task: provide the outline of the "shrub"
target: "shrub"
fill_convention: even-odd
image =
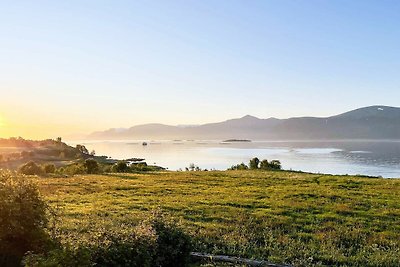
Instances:
[[[138,267],[145,266],[185,266],[187,265],[191,249],[191,239],[174,222],[166,220],[163,216],[156,214],[148,220],[141,223],[135,227],[123,226],[117,230],[109,230],[101,227],[100,230],[94,230],[91,240],[81,241],[77,244],[61,246],[44,254],[32,254],[25,258],[25,262],[26,266],[126,266]]]
[[[98,173],[99,171],[99,165],[96,160],[92,159],[86,159],[83,165],[85,167],[86,171],[86,173],[91,174]]]
[[[47,211],[47,205],[42,199],[39,193],[36,185],[31,182],[28,178],[19,176],[13,173],[1,171],[0,174],[0,266],[18,266],[24,254],[28,251],[42,252],[49,243],[49,237],[45,230],[48,224]]]
[[[115,172],[128,172],[129,170],[129,168],[125,161],[121,161],[119,162],[114,165],[113,164],[112,171]]]
[[[246,164],[242,163],[239,164],[231,166],[228,170],[247,170],[248,168],[248,166]]]
[[[45,164],[43,167],[44,172],[48,174],[51,173],[55,173],[56,169],[56,168],[54,164]]]
[[[167,220],[161,213],[157,212],[151,217],[150,224],[155,231],[157,235],[157,251],[155,261],[152,266],[186,266],[189,260],[190,253],[192,248],[191,238],[186,234],[183,231],[175,222]]]
[[[23,265],[27,267],[36,266],[34,267],[44,266],[42,267],[59,266],[75,266],[86,267],[93,266],[91,259],[91,254],[88,248],[83,246],[74,248],[69,246],[63,247],[60,246],[45,253],[39,254],[29,253],[24,257],[23,261]]]
[[[29,162],[23,165],[19,168],[19,172],[26,175],[39,175],[43,174],[43,171],[41,167],[37,165],[34,161],[29,161]]]
[[[85,174],[87,170],[86,170],[85,166],[81,163],[75,163],[77,164],[73,164],[60,168],[59,171],[61,173],[63,173],[71,175],[80,174]]]

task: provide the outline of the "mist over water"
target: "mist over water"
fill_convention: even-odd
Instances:
[[[97,155],[106,155],[116,159],[139,158],[144,158],[148,164],[155,164],[174,170],[183,169],[193,163],[203,169],[211,169],[224,170],[235,164],[243,162],[247,164],[250,158],[256,157],[270,160],[277,159],[281,161],[284,169],[318,173],[339,174],[358,174],[372,176],[381,176],[387,178],[400,177],[400,141],[315,141],[311,142],[299,141],[272,141],[236,142],[225,143],[218,141],[204,141],[197,140],[183,141],[179,140],[171,141],[147,141],[147,146],[142,145],[143,140],[127,141],[89,141],[81,142],[90,150],[94,149]],[[72,146],[79,142],[71,142]]]

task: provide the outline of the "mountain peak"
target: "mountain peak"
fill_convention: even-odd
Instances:
[[[256,117],[251,115],[246,115],[241,118],[239,119],[253,120],[258,120],[260,119]]]
[[[335,116],[337,117],[358,118],[358,119],[362,118],[371,117],[384,117],[391,118],[400,116],[400,108],[393,107],[380,105],[373,105],[375,106],[370,106],[357,109]]]

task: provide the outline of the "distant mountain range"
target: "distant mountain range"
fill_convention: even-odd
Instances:
[[[243,139],[258,140],[331,140],[354,139],[400,139],[400,108],[385,106],[371,106],[358,109],[334,116],[324,118],[310,117],[300,117],[285,119],[267,118],[269,119],[261,119],[248,115],[241,118],[229,120],[217,123],[212,123],[194,126],[173,126],[161,124],[147,124],[135,126],[128,128],[117,128],[104,131],[95,132],[87,136],[87,139],[96,140],[113,140],[136,139],[154,140],[158,139],[171,140],[177,139],[182,140],[190,139],[205,140]]]

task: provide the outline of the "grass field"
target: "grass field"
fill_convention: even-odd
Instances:
[[[278,171],[214,171],[212,172],[165,172],[133,174],[88,175],[65,178],[37,178],[41,193],[51,204],[59,210],[59,232],[65,242],[73,243],[93,235],[98,228],[117,230],[122,227],[134,224],[147,217],[154,209],[159,209],[167,215],[180,221],[185,229],[194,239],[195,251],[238,256],[267,260],[278,263],[286,263],[298,266],[326,265],[357,266],[400,266],[400,179],[384,179],[348,176],[337,176]]]

